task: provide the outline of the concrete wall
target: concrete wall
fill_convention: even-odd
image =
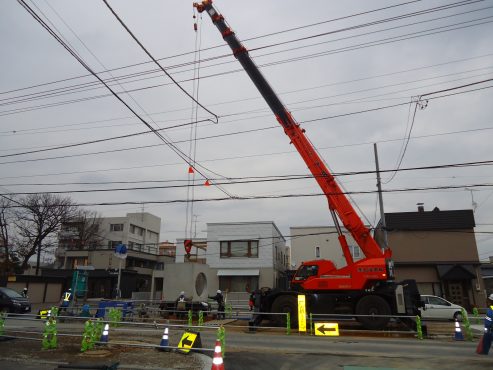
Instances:
[[[475,237],[474,230],[455,230],[451,231],[402,231],[388,232],[389,247],[393,250],[393,260],[401,262],[435,262],[439,261],[443,263],[460,261],[463,262],[473,262],[478,263],[479,259]]]
[[[196,301],[203,300],[207,300],[207,295],[214,295],[218,287],[217,273],[204,264],[188,263],[178,263],[174,264],[166,264],[163,271],[154,271],[153,278],[163,278],[163,300],[175,300],[181,291],[185,291],[186,295]],[[200,273],[205,279],[205,285],[202,292],[197,291],[199,277]]]
[[[62,295],[62,283],[46,282],[8,282],[7,287],[21,293],[24,287],[28,287],[28,294],[29,300],[32,304],[47,303],[59,303]]]

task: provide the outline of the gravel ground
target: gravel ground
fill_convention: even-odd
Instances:
[[[47,350],[41,350],[41,341],[33,340],[17,339],[0,341],[0,369],[2,360],[9,361],[18,361],[27,365],[32,364],[48,363],[57,364],[75,364],[110,365],[116,363],[120,364],[119,368],[134,369],[191,369],[195,370],[204,368],[208,362],[204,355],[192,354],[186,355],[173,352],[162,352],[152,348],[133,347],[114,345],[100,346],[84,353],[80,353],[80,338],[63,338],[63,343],[60,343],[57,349]],[[137,341],[132,344],[139,344]]]

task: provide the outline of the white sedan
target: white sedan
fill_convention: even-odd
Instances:
[[[421,298],[425,305],[425,308],[420,308],[421,316],[424,319],[439,319],[454,320],[456,319],[460,321],[462,320],[462,311],[463,307],[450,302],[440,297],[431,295],[421,295]]]

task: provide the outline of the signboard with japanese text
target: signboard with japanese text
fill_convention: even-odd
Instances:
[[[306,299],[305,295],[298,295],[298,328],[299,332],[306,332]]]

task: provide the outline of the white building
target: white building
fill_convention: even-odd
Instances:
[[[293,268],[298,268],[302,262],[311,260],[322,259],[331,260],[339,269],[347,265],[338,238],[337,232],[335,226],[305,226],[303,227],[290,227],[291,247],[291,261]],[[358,260],[365,257],[350,234],[346,230],[344,233],[352,255],[354,260]]]
[[[176,298],[180,291],[185,291],[187,295],[195,300],[204,300],[209,295],[213,295],[218,288],[228,293],[229,298],[246,299],[249,291],[262,287],[277,287],[286,283],[284,273],[289,267],[289,250],[285,243],[285,239],[272,221],[267,222],[215,223],[207,223],[207,239],[204,247],[204,240],[194,240],[190,258],[184,256],[183,240],[177,240],[176,257],[176,264],[165,264],[164,271],[155,271],[154,276],[157,285],[163,279],[163,295],[165,300],[172,300]],[[153,290],[155,298],[157,292]]]
[[[82,266],[91,266],[93,270],[89,274],[87,295],[90,297],[109,298],[114,296],[117,286],[117,270],[121,268],[121,282],[120,289],[124,298],[128,298],[137,291],[149,295],[151,288],[151,278],[154,270],[163,268],[165,262],[172,259],[159,254],[159,240],[161,221],[160,217],[144,212],[142,213],[128,213],[122,217],[103,217],[96,220],[97,228],[97,238],[87,243],[81,241],[81,229],[84,222],[79,220],[73,220],[62,224],[58,237],[58,246],[56,252],[56,263],[59,273],[69,278],[72,269]],[[120,244],[125,244],[127,248],[127,256],[124,260],[115,256],[115,247]]]

